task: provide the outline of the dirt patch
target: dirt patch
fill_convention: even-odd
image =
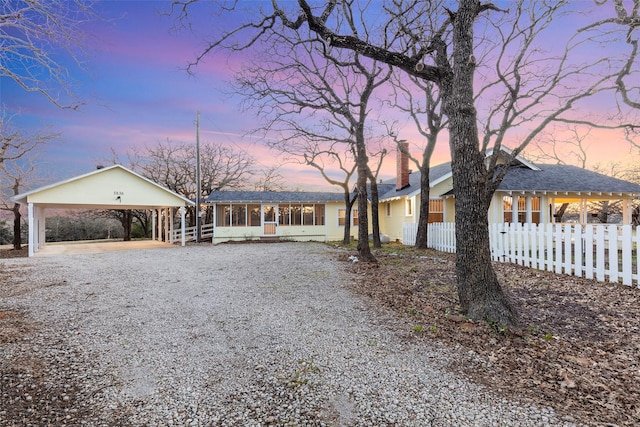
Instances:
[[[454,256],[432,251],[417,251],[410,248],[397,248],[400,253],[376,252],[379,264],[352,263],[347,253],[342,258],[359,277],[355,286],[356,291],[409,319],[415,339],[427,342],[434,339],[460,348],[460,358],[451,362],[451,367],[470,379],[502,395],[553,407],[558,413],[572,416],[589,425],[640,425],[640,289],[603,283],[530,269],[510,264],[493,264],[503,285],[512,297],[520,313],[520,327],[516,330],[508,330],[497,325],[471,321],[463,316],[457,303]]]
[[[21,250],[16,250],[12,248],[0,248],[0,259],[14,258],[23,257],[28,257],[28,247],[26,246],[22,246]]]
[[[22,313],[12,310],[4,310],[0,308],[0,344],[4,344],[14,342],[20,339],[33,331],[34,327],[33,323],[29,322]]]

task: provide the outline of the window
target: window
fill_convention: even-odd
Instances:
[[[503,199],[503,219],[505,223],[509,223],[512,222],[512,218],[513,208],[512,210],[513,198],[510,196],[504,196]]]
[[[260,205],[247,205],[247,208],[250,213],[250,226],[258,226],[258,228],[261,224],[261,209]]]
[[[231,209],[230,205],[217,205],[216,210],[216,226],[227,227],[231,225],[230,215],[231,213]]]
[[[444,222],[444,199],[431,199],[429,202],[429,208],[428,223],[435,223]]]
[[[290,207],[287,205],[280,205],[279,208],[279,225],[284,226],[288,226],[291,224],[290,219]]]
[[[528,214],[527,216],[529,210],[531,213],[531,222],[535,224],[539,224],[541,215],[540,208],[541,202],[540,197],[530,197],[530,206],[528,206],[527,197],[521,196],[512,197],[510,196],[503,196],[503,217],[505,223],[515,222],[514,209],[514,204],[517,210],[517,222],[522,224],[527,222]]]
[[[231,215],[232,226],[246,226],[247,222],[247,206],[243,204],[232,204]]]
[[[405,204],[405,215],[408,216],[413,216],[413,199],[411,198],[407,198]]]
[[[251,226],[260,226],[261,222],[261,214],[260,205],[233,204],[227,205],[216,205],[216,226],[223,227],[245,227],[249,224]]]
[[[310,205],[294,204],[281,204],[276,211],[275,206],[264,206],[264,221],[272,222],[278,219],[279,226],[288,226],[292,225],[301,226],[325,225],[325,205],[321,204]],[[262,207],[258,204],[218,204],[216,207],[216,226],[221,227],[260,227],[262,223]],[[341,225],[344,225],[344,211],[343,209]],[[357,225],[357,217],[355,221]]]
[[[345,221],[346,209],[338,209],[338,226],[345,226]]]
[[[264,221],[267,222],[275,222],[276,220],[276,210],[274,206],[265,206],[264,209]]]
[[[527,214],[526,198],[524,197],[518,197],[517,199],[518,215],[518,222],[522,224],[526,222],[526,212]]]
[[[541,205],[541,201],[540,197],[532,197],[531,200],[531,209],[532,213],[531,218],[531,222],[534,224],[540,224],[541,211],[540,207]]]
[[[386,211],[386,215],[387,217],[391,217],[392,210],[391,209],[391,203],[389,202],[388,201],[385,205]]]
[[[321,204],[314,205],[315,209],[315,225],[324,225],[325,223],[325,206]]]
[[[338,226],[343,226],[345,225],[345,221],[346,209],[338,209]],[[359,222],[358,221],[358,210],[356,209],[352,209],[352,218],[351,225],[353,226],[357,226]]]
[[[296,226],[302,225],[302,220],[301,216],[302,212],[302,208],[301,205],[291,205],[290,211],[291,215],[291,225],[298,225]]]

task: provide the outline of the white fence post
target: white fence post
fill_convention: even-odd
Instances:
[[[622,255],[622,283],[625,285],[632,285],[633,271],[632,272],[633,264],[632,266],[633,252],[633,239],[632,229],[631,225],[622,225],[621,230]]]
[[[586,225],[585,228],[584,244],[585,252],[585,277],[588,279],[593,279],[594,275],[594,229],[593,225]]]
[[[609,281],[616,283],[618,282],[619,274],[618,249],[618,227],[615,225],[611,225],[607,227],[607,234],[609,246],[608,245],[609,273]]]

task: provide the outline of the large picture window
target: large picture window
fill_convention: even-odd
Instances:
[[[282,226],[298,226],[302,225],[306,226],[321,225],[325,225],[325,206],[320,204],[313,205],[291,204],[279,204],[279,224]]]
[[[223,227],[247,227],[245,226],[257,227],[261,226],[262,220],[262,209],[260,204],[218,204],[216,207],[216,226]],[[294,204],[280,204],[278,207],[278,224],[281,226],[302,226],[325,225],[325,206],[321,204],[310,205]],[[269,210],[265,212],[265,221],[274,221],[276,212],[271,205]]]

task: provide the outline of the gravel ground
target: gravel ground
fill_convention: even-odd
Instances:
[[[517,400],[506,400],[451,373],[446,366],[456,355],[456,349],[412,339],[409,325],[389,311],[377,308],[349,291],[355,277],[342,270],[333,248],[320,244],[268,244],[207,245],[0,261],[3,270],[14,276],[10,283],[3,285],[0,309],[26,313],[35,326],[22,340],[0,345],[0,364],[21,367],[20,379],[4,374],[0,425],[91,425],[268,426],[526,426],[573,425],[567,420],[557,419],[551,409],[520,404]],[[55,401],[68,403],[62,412],[48,414],[41,408]],[[10,406],[25,399],[34,405],[19,415]]]

